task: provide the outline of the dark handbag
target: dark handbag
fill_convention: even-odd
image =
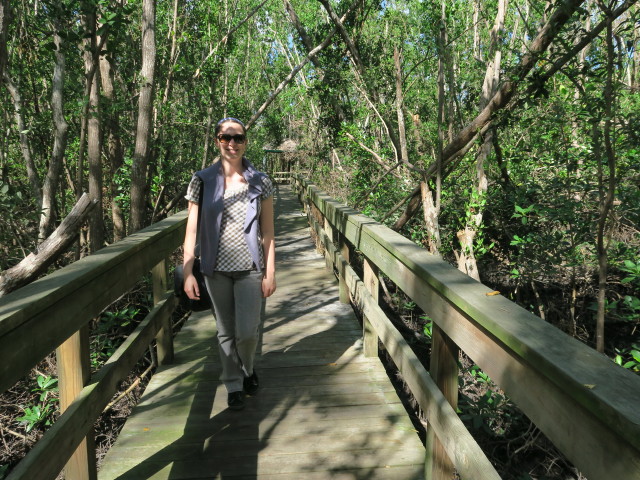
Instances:
[[[196,235],[196,243],[194,251],[195,255],[192,271],[197,281],[200,297],[197,301],[189,298],[184,290],[184,273],[182,264],[177,264],[174,273],[174,291],[176,296],[179,297],[179,302],[185,309],[196,312],[208,310],[212,308],[212,302],[208,293],[202,272],[200,268],[200,259],[199,255],[200,249],[199,241],[200,233],[200,220],[201,210],[199,207],[198,212]],[[199,205],[202,205],[202,198],[203,192],[201,187],[200,194]]]
[[[204,277],[200,270],[200,260],[197,256],[194,260],[193,269],[193,273],[197,281],[200,294],[200,298],[197,300],[193,300],[189,298],[184,290],[184,274],[182,265],[177,265],[174,274],[174,289],[175,295],[179,297],[180,301],[180,305],[189,310],[196,312],[203,311],[211,309],[212,303],[205,284]]]

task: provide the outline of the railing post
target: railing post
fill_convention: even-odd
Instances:
[[[378,357],[378,336],[373,326],[365,315],[363,318],[363,353],[365,357]],[[379,286],[378,270],[377,266],[366,257],[364,258],[363,273],[363,280],[365,287],[377,302],[379,298]]]
[[[432,330],[432,350],[430,362],[430,374],[433,379],[453,409],[457,410],[458,394],[458,360],[459,348],[434,322]],[[454,467],[443,446],[436,436],[432,427],[428,428],[426,442],[425,475],[426,480],[449,480],[453,478],[454,472]]]
[[[89,381],[91,376],[90,365],[90,351],[89,328],[86,324],[56,349],[56,353],[61,414],[65,411]],[[97,473],[94,434],[92,427],[87,435],[70,458],[64,468],[65,480],[97,480]]]
[[[339,298],[340,302],[345,303],[350,303],[350,293],[347,282],[346,283],[344,272],[344,268],[339,267]],[[350,262],[351,251],[350,246],[345,237],[340,233],[338,233],[339,241],[338,239],[339,246],[339,250],[343,258],[347,264]]]
[[[167,364],[172,362],[174,353],[173,348],[173,343],[172,320],[170,314],[166,314],[161,322],[162,325],[156,336],[158,364],[161,365]],[[153,295],[155,304],[159,303],[161,299],[168,289],[168,265],[165,259],[152,268]]]
[[[324,222],[324,230],[330,242],[334,242],[334,229],[333,227],[326,217],[323,216]],[[334,262],[331,253],[328,248],[324,247],[324,252],[326,267],[329,272],[333,272],[333,268]]]

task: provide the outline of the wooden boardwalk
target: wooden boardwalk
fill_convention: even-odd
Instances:
[[[280,186],[276,198],[277,292],[267,303],[261,348],[256,368],[262,384],[258,394],[248,398],[245,410],[238,412],[226,409],[226,391],[218,379],[220,372],[215,341],[215,325],[210,313],[193,314],[176,337],[174,364],[159,368],[100,468],[99,479],[283,479],[390,479],[399,480],[423,478],[424,449],[379,360],[362,357],[360,327],[350,307],[339,303],[337,282],[325,269],[324,258],[315,251],[301,207],[288,187]]]

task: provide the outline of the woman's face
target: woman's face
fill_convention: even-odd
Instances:
[[[241,159],[246,151],[247,140],[242,126],[237,123],[232,121],[228,121],[220,125],[220,129],[216,136],[215,142],[221,154],[222,158],[231,161]],[[239,142],[235,137],[240,136],[244,137],[244,142]]]

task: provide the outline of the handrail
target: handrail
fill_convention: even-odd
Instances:
[[[13,470],[7,479],[50,479],[55,478],[87,434],[115,392],[119,382],[125,378],[154,338],[157,342],[159,364],[168,363],[172,358],[171,315],[176,305],[174,295],[167,291],[168,280],[166,259],[182,244],[186,223],[186,211],[172,216],[5,296],[0,299],[0,391],[4,392],[26,374],[40,361],[86,325],[93,318],[136,284],[142,276],[152,271],[155,307],[110,359],[79,392],[75,399],[21,462]],[[95,470],[91,465],[93,458],[86,458],[89,465],[79,466],[80,473],[67,474],[66,479],[95,478]],[[61,392],[64,387],[64,377],[59,380]],[[63,363],[58,349],[58,363]]]
[[[297,175],[295,183],[309,214],[312,206],[321,214],[324,225],[316,225],[330,262],[338,268],[341,281],[358,303],[371,310],[371,300],[363,300],[347,268],[348,246],[359,250],[365,257],[365,277],[368,268],[377,268],[386,275],[431,317],[444,336],[444,342],[460,348],[482,368],[569,459],[589,478],[639,479],[640,475],[640,410],[636,407],[640,394],[640,378],[500,295],[487,295],[491,290],[379,223],[332,199]],[[447,428],[441,428],[439,414],[441,399],[425,388],[428,375],[415,361],[405,359],[407,348],[386,345],[390,333],[384,323],[365,310],[365,333],[370,322],[376,334],[384,342],[400,369],[422,409],[428,412],[430,425],[456,468],[464,478],[483,479],[481,472],[462,474],[470,453]],[[439,357],[432,360],[432,371],[443,360]],[[365,345],[374,343],[365,337]],[[433,453],[427,450],[428,459]]]

